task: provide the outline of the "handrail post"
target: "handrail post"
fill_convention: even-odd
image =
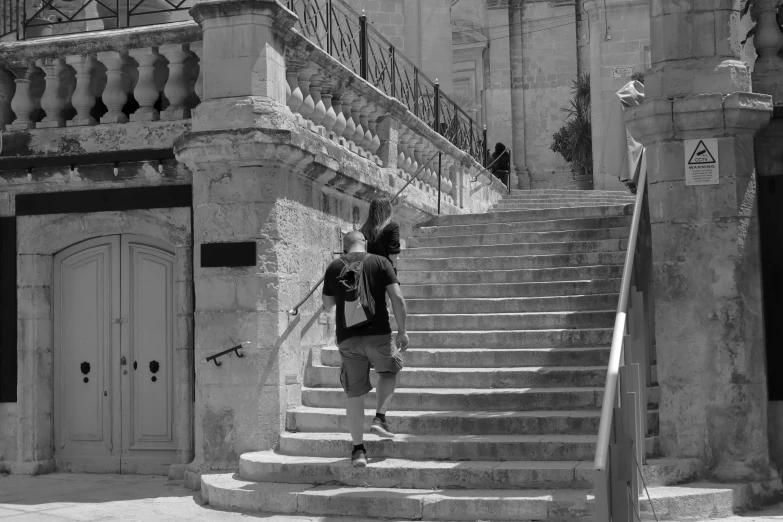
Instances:
[[[487,154],[488,150],[487,145],[487,128],[485,124],[483,127],[483,135],[482,158],[483,156],[482,164],[485,168],[487,165]]]
[[[441,166],[442,152],[438,151],[438,194],[437,213],[440,214],[441,212]]]
[[[414,115],[421,119],[419,113],[419,87],[418,68],[414,66]]]
[[[332,0],[328,0],[327,7],[327,33],[326,37],[327,45],[327,53],[332,57],[333,47],[333,32],[332,28],[333,8]]]
[[[438,79],[436,78],[434,86],[434,116],[433,129],[439,134],[441,134],[440,130],[440,88]]]
[[[360,75],[363,80],[368,80],[368,62],[367,29],[367,17],[364,13],[359,17],[360,31],[359,39],[360,41]]]
[[[396,71],[396,60],[395,47],[390,45],[390,83],[391,97],[396,98],[395,69]]]

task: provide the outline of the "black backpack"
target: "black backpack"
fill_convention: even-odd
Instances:
[[[342,327],[346,329],[357,329],[367,326],[373,322],[375,310],[375,305],[367,279],[364,275],[363,266],[370,254],[365,254],[361,260],[349,263],[344,256],[339,257],[344,265],[337,279],[345,288],[343,307],[343,316]]]

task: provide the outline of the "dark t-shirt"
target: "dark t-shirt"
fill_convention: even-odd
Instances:
[[[339,343],[349,338],[359,336],[390,334],[391,330],[385,295],[387,285],[399,283],[390,262],[386,258],[362,252],[353,252],[343,255],[349,263],[360,261],[363,256],[367,255],[363,265],[364,277],[367,279],[371,294],[375,303],[375,313],[372,323],[362,328],[354,329],[345,329],[340,325],[344,324],[343,307],[346,287],[337,280],[344,266],[343,262],[339,259],[334,260],[327,268],[323,289],[323,295],[335,297],[337,311],[336,332],[337,342]]]
[[[367,243],[367,251],[372,254],[382,256],[388,259],[390,255],[401,253],[399,235],[399,225],[394,222],[390,222],[381,232],[375,240]]]

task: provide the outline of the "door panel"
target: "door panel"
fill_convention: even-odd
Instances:
[[[112,317],[119,312],[119,237],[108,237],[87,241],[65,250],[55,257],[54,291],[55,313],[54,363],[55,367],[55,454],[64,469],[103,472],[119,472],[119,453],[113,450],[118,447],[120,418],[112,413],[119,407],[118,394],[114,392],[111,368],[114,352],[119,350],[119,340],[112,328]]]
[[[123,469],[132,469],[136,472],[154,472],[159,465],[167,466],[176,460],[176,441],[173,433],[174,403],[172,372],[174,340],[174,279],[175,257],[164,245],[136,236],[123,236],[122,246],[123,260],[122,297],[123,316],[129,319],[123,331],[123,347],[127,347],[128,360],[132,362],[129,378],[123,377],[123,419],[127,436],[123,438]]]
[[[65,470],[124,473],[167,473],[169,465],[176,462],[176,439],[173,432],[174,406],[173,359],[175,314],[174,255],[164,243],[136,236],[124,235],[98,238],[75,245],[55,256],[55,445],[55,454],[60,467]]]

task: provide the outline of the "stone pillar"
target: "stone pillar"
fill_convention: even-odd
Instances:
[[[524,78],[523,51],[523,33],[522,20],[523,0],[511,0],[508,7],[509,11],[510,52],[511,70],[510,84],[512,125],[512,162],[517,178],[517,187],[523,189],[531,189],[530,175],[526,162]],[[487,149],[493,151],[494,144]]]
[[[660,384],[660,451],[668,458],[701,458],[709,477],[724,481],[762,481],[769,488],[780,490],[780,480],[770,466],[767,430],[767,405],[760,272],[760,253],[753,146],[753,135],[768,123],[772,109],[770,96],[750,93],[750,75],[739,57],[738,33],[732,28],[738,16],[732,0],[684,3],[679,0],[651,0],[652,69],[646,76],[647,99],[643,105],[626,111],[626,122],[646,147],[652,240],[658,380]],[[685,140],[718,138],[719,184],[685,185]]]
[[[288,402],[300,400],[301,366],[298,352],[304,316],[291,321],[285,311],[299,294],[300,277],[320,277],[326,247],[316,253],[289,243],[297,238],[321,248],[321,243],[300,230],[292,190],[296,190],[294,168],[302,159],[302,151],[276,142],[297,125],[286,104],[286,76],[283,38],[293,25],[296,17],[275,0],[209,0],[196,3],[189,11],[204,32],[201,71],[203,79],[202,103],[193,111],[192,129],[175,143],[176,158],[187,165],[193,174],[195,322],[194,341],[196,377],[195,424],[195,456],[186,473],[187,486],[198,487],[199,472],[211,469],[236,469],[241,453],[274,448],[283,429]],[[201,245],[221,242],[253,242],[257,253],[254,265],[231,268],[201,267]],[[242,342],[244,357],[223,356],[220,368],[205,358]],[[334,234],[312,226],[312,233],[331,238]],[[311,257],[317,268],[306,266]]]

